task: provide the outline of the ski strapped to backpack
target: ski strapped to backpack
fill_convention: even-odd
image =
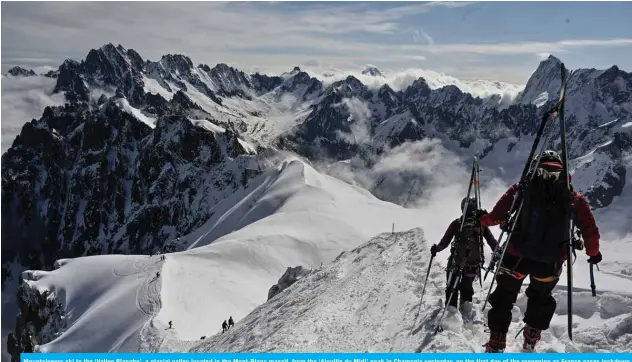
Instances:
[[[498,240],[498,244],[493,254],[485,275],[485,279],[491,270],[494,270],[494,275],[487,294],[482,310],[485,310],[488,301],[500,268],[496,267],[503,259],[510,240],[512,236],[522,210],[524,200],[522,196],[525,185],[529,183],[534,175],[534,168],[539,164],[542,153],[546,146],[551,135],[550,129],[546,133],[545,140],[542,144],[541,150],[536,154],[540,144],[542,137],[545,133],[551,117],[557,115],[560,110],[563,117],[563,106],[565,101],[566,85],[566,70],[562,63],[562,77],[560,97],[557,103],[548,111],[543,114],[540,125],[537,132],[518,184],[518,189],[511,206],[505,217],[504,221],[501,225],[501,234]],[[567,180],[568,182],[568,173],[564,164]],[[502,241],[505,234],[507,234],[505,241]],[[570,221],[568,229],[570,232]],[[567,186],[570,187],[570,182]],[[570,246],[567,250],[570,250]]]
[[[451,246],[451,254],[448,263],[448,268],[449,274],[447,281],[449,294],[442,312],[435,327],[434,334],[438,333],[441,329],[441,322],[449,305],[454,295],[454,292],[462,279],[464,268],[471,251],[471,244],[468,243],[464,255],[459,255],[461,260],[459,260],[455,257],[457,253],[456,249],[459,239],[464,237],[463,232],[467,216],[477,210],[471,210],[472,203],[471,192],[476,179],[476,173],[478,161],[475,157],[473,165],[467,193],[463,207],[460,226],[456,237]]]
[[[572,233],[571,216],[569,212],[566,215],[564,226],[564,240],[568,240],[567,251],[567,282],[568,324],[568,332],[569,338],[572,342],[572,309],[573,267],[572,261],[573,247],[571,240]],[[559,118],[561,139],[563,171],[565,178],[565,182],[568,192],[573,192],[570,183],[570,175],[568,159],[566,132],[566,124],[564,116],[564,101],[566,97],[566,70],[564,65],[562,62],[561,67],[562,85],[563,83],[562,93],[560,97],[562,100],[561,105],[559,108]]]
[[[477,211],[482,209],[480,189],[480,169],[478,159],[475,155],[474,159],[475,177],[475,197],[477,201]],[[484,257],[483,240],[483,226],[478,223],[479,230],[479,234],[478,238],[480,258],[481,258],[478,269],[478,277],[481,288],[482,288],[482,269],[485,261]]]

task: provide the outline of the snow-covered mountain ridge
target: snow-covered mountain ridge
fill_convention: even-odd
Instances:
[[[469,318],[464,322],[461,314],[449,315],[442,322],[445,331],[434,337],[434,326],[443,307],[445,271],[436,263],[431,269],[423,304],[419,304],[429,259],[429,244],[420,228],[405,232],[380,234],[359,247],[339,255],[334,262],[313,271],[239,321],[233,330],[226,334],[219,333],[191,345],[187,350],[194,352],[359,352],[483,352],[482,345],[487,342],[480,293],[476,294],[475,302],[466,313]],[[629,292],[630,281],[620,277],[608,281],[625,284],[613,290],[604,291],[596,298],[591,297],[583,279],[575,290],[576,314],[575,340],[571,343],[565,333],[565,294],[563,287],[553,293],[559,305],[550,330],[546,332],[538,352],[626,352],[631,339],[632,315],[632,296]],[[521,351],[521,340],[512,338],[521,328],[520,314],[517,310],[510,329],[508,351]],[[523,293],[517,302],[516,309],[524,311],[526,300]],[[614,288],[604,278],[600,278],[602,287]],[[174,343],[167,336],[161,347]]]
[[[434,337],[434,327],[443,306],[445,274],[442,263],[434,262],[422,305],[420,295],[429,261],[429,244],[422,228],[402,232],[385,232],[362,244],[327,259],[319,266],[317,260],[307,261],[313,270],[267,301],[265,288],[251,289],[261,282],[269,281],[274,273],[280,274],[283,270],[265,262],[280,251],[303,250],[292,259],[297,261],[309,254],[307,249],[264,248],[253,265],[247,266],[232,254],[245,247],[230,236],[222,242],[186,252],[167,255],[166,261],[144,256],[97,256],[61,262],[60,269],[47,273],[39,272],[25,276],[29,290],[67,290],[65,295],[57,294],[53,300],[63,300],[67,308],[76,311],[66,323],[73,326],[58,325],[57,331],[48,327],[60,319],[52,312],[47,327],[37,338],[46,342],[35,349],[42,352],[139,350],[145,352],[409,352],[481,352],[486,341],[482,296],[489,284],[487,280],[463,315],[449,311],[442,324],[444,331]],[[551,328],[544,333],[538,352],[626,352],[631,340],[632,307],[631,282],[619,264],[605,263],[597,274],[598,296],[591,297],[587,275],[587,267],[583,261],[575,265],[574,307],[574,341],[570,341],[566,333],[566,290],[562,281],[553,294],[558,304]],[[522,328],[521,316],[526,306],[526,299],[522,293],[515,305],[507,351],[520,351],[521,339],[512,338]],[[89,338],[81,338],[86,330],[106,315],[111,315],[106,324],[117,334],[94,334]],[[223,334],[218,326],[230,313],[237,325]],[[629,242],[603,248],[611,253],[624,251]],[[85,299],[81,288],[95,282],[92,297]],[[73,281],[68,275],[90,269],[80,280]],[[249,239],[248,244],[257,243],[256,249],[271,241]],[[243,231],[253,237],[258,234],[247,227]],[[243,287],[228,291],[223,288],[236,285]],[[59,336],[46,334],[66,330]],[[629,255],[625,262],[629,269],[631,260]],[[212,282],[207,281],[210,275],[216,276]],[[170,320],[174,328],[167,327]]]
[[[20,341],[28,341],[27,331],[35,329],[42,351],[125,351],[152,340],[147,333],[154,333],[150,325],[161,326],[172,320],[175,326],[190,326],[176,331],[182,340],[195,340],[219,326],[229,312],[238,320],[267,299],[269,289],[290,264],[296,263],[315,268],[334,259],[341,252],[357,246],[377,233],[391,228],[394,221],[400,230],[420,225],[423,214],[377,199],[366,191],[317,172],[302,161],[288,159],[275,168],[268,169],[251,182],[251,187],[225,207],[220,204],[213,208],[217,215],[214,219],[181,238],[192,242],[189,250],[167,254],[164,262],[159,255],[117,255],[95,256],[64,260],[57,263],[57,269],[49,272],[25,272],[22,296],[36,302],[37,292],[49,291],[50,297],[63,305],[66,311],[74,311],[66,319],[67,330],[58,337],[43,334],[60,332],[49,329],[39,329],[43,324],[41,319],[33,320],[30,310],[38,310],[37,302],[20,304],[21,316],[31,316],[31,320],[22,317],[17,335]],[[109,333],[87,333],[97,322],[110,324]],[[23,350],[33,347],[27,342],[20,345]],[[82,338],[91,334],[96,338]],[[155,281],[157,271],[162,273]],[[81,277],[71,278],[77,272]]]

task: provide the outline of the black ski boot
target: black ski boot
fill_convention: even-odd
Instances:
[[[506,333],[494,332],[492,331],[490,334],[490,340],[484,345],[485,349],[485,352],[490,353],[502,353],[506,347]]]
[[[523,335],[524,339],[523,346],[523,350],[526,352],[533,352],[537,343],[541,338],[541,330],[532,327],[528,325],[526,325],[523,330]]]

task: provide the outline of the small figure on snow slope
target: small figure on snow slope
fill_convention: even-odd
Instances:
[[[228,322],[228,327],[229,329],[233,327],[234,325],[234,320],[233,322],[232,316],[230,316]]]
[[[459,232],[462,222],[462,216],[451,222],[439,244],[431,246],[431,253],[433,257],[438,253],[448,247],[454,238],[454,243],[447,268],[448,272],[446,278],[452,279],[446,281],[446,304],[450,296],[450,285],[456,282],[458,275],[450,272],[454,267],[462,265],[464,266],[461,282],[456,287],[449,302],[450,306],[457,307],[461,310],[465,302],[472,302],[472,298],[474,293],[473,283],[478,273],[482,258],[481,253],[483,249],[481,237],[481,233],[492,250],[496,248],[497,242],[488,227],[481,227],[478,221],[475,217],[477,209],[477,200],[470,198],[468,203],[467,212],[460,235]],[[463,212],[466,203],[468,199],[464,198],[461,203],[461,211]],[[459,305],[459,291],[461,299]]]
[[[599,248],[600,235],[590,208],[584,196],[575,191],[569,191],[566,187],[562,160],[557,152],[548,150],[543,153],[532,179],[522,192],[523,206],[500,266],[496,280],[497,284],[489,300],[491,308],[488,313],[488,324],[490,331],[490,340],[485,346],[487,352],[503,352],[506,346],[506,337],[512,318],[512,309],[526,276],[530,275],[530,283],[526,291],[527,307],[523,321],[527,324],[523,331],[524,342],[523,349],[531,352],[541,337],[541,331],[548,329],[556,309],[556,302],[551,294],[562,272],[569,240],[565,241],[565,220],[569,213],[571,218],[582,234],[589,263],[598,264],[602,258]],[[516,183],[502,196],[489,214],[484,211],[477,212],[482,226],[492,226],[501,224],[512,204],[513,198],[518,196],[519,183]]]
[[[226,320],[224,320],[222,324],[222,333],[224,333],[228,330],[228,326]]]

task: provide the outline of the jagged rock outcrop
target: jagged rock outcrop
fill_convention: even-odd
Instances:
[[[111,100],[95,111],[86,104],[74,104],[46,109],[42,118],[28,122],[2,159],[2,222],[9,226],[3,233],[3,263],[17,259],[28,269],[50,269],[56,259],[85,255],[117,253],[147,253],[161,249],[166,242],[199,226],[209,218],[211,206],[244,184],[244,174],[248,174],[247,180],[254,176],[247,168],[257,169],[255,157],[246,152],[239,140],[239,134],[232,130],[214,132],[204,125],[205,120],[193,122],[184,114],[178,112],[166,114],[158,118],[154,129],[118,107],[115,100]]]
[[[29,285],[28,281],[36,278],[33,272],[26,272],[18,289],[18,301],[19,313],[16,319],[15,332],[9,333],[7,340],[7,350],[11,357],[11,362],[16,362],[20,361],[20,353],[33,353],[35,346],[48,343],[54,339],[67,328],[65,310],[64,306],[57,298],[55,293],[47,290],[41,291]]]
[[[280,293],[284,290],[288,288],[297,281],[312,272],[310,269],[303,268],[301,265],[296,267],[288,267],[276,284],[271,287],[268,293],[268,300],[272,299],[275,296]]]

